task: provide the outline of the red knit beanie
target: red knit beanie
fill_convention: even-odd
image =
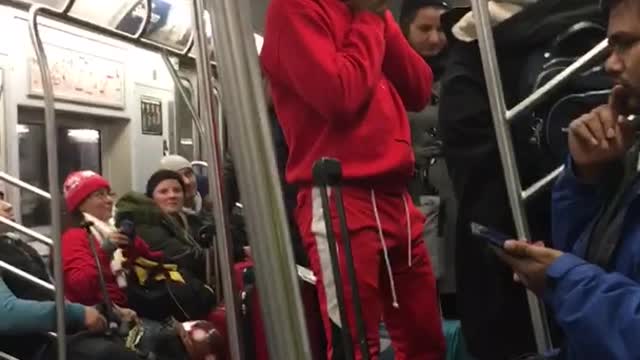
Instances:
[[[88,197],[95,191],[105,188],[110,189],[110,185],[107,180],[98,174],[92,171],[78,171],[70,174],[66,179],[63,186],[63,191],[67,209],[68,212],[72,212]]]

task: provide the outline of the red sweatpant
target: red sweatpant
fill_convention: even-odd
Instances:
[[[445,343],[442,330],[434,278],[426,247],[421,238],[423,230],[424,217],[413,204],[408,194],[389,194],[364,188],[344,187],[342,191],[362,307],[368,345],[371,359],[378,359],[380,347],[379,340],[379,323],[384,321],[391,337],[396,360],[440,360],[445,358]],[[296,218],[312,268],[318,279],[317,286],[320,305],[329,346],[328,355],[332,360],[332,343],[340,342],[341,338],[333,339],[332,328],[340,324],[340,319],[319,190],[310,188],[299,191]],[[334,198],[330,195],[331,220],[334,233],[336,237],[349,326],[357,359],[361,359],[355,323],[353,302],[349,285]],[[380,223],[387,250],[398,307],[394,307],[394,295],[385,259],[378,223]]]

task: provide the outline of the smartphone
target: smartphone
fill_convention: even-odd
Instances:
[[[475,223],[471,223],[471,230],[472,234],[485,240],[492,246],[501,249],[503,248],[506,241],[514,238],[513,236],[509,236],[498,231],[482,225]]]

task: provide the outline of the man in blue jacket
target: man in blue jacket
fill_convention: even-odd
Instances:
[[[625,115],[640,114],[640,1],[634,0],[608,1],[610,55],[606,63],[607,71],[617,80],[608,105],[601,106],[573,121],[569,130],[569,144],[571,155],[567,168],[556,185],[553,196],[553,243],[556,250],[510,240],[498,253],[514,270],[519,281],[543,298],[553,311],[566,336],[563,358],[571,359],[639,359],[640,353],[637,337],[640,332],[640,215],[640,178],[638,174],[638,143],[635,130]]]

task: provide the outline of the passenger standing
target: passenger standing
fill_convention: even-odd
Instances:
[[[440,291],[451,292],[455,291],[454,256],[456,205],[455,197],[442,152],[441,140],[437,133],[438,121],[438,108],[440,89],[440,78],[444,74],[448,41],[440,17],[450,8],[448,2],[441,0],[405,0],[401,9],[400,24],[404,34],[410,44],[430,66],[434,75],[431,101],[421,112],[408,112],[416,163],[416,173],[410,185],[410,191],[415,203],[421,207],[428,219],[425,228],[425,237],[439,284]]]
[[[428,104],[433,77],[428,66],[409,45],[387,8],[386,0],[327,1],[299,0],[272,0],[267,13],[265,40],[261,56],[263,68],[271,85],[273,103],[289,149],[286,179],[299,187],[296,218],[313,269],[318,279],[318,292],[330,347],[328,357],[332,358],[335,331],[340,324],[318,188],[313,188],[312,169],[314,162],[325,156],[337,158],[343,165],[344,197],[360,295],[363,304],[366,335],[371,355],[375,360],[379,354],[379,321],[384,318],[396,351],[396,359],[443,359],[445,347],[437,301],[435,285],[427,250],[422,239],[424,217],[414,205],[408,192],[408,183],[414,172],[414,160],[406,109],[419,112]],[[350,332],[356,335],[351,290],[344,289]],[[331,224],[340,242],[337,219]],[[344,255],[340,252],[340,262],[344,268]],[[360,360],[358,346],[354,347]],[[330,205],[335,210],[334,198]]]

